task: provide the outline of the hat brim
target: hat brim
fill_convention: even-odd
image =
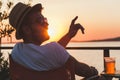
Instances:
[[[23,21],[27,14],[32,10],[41,11],[43,9],[41,4],[39,4],[41,3],[37,4],[32,7],[28,7],[25,11],[23,15],[21,16],[19,21],[17,25],[16,34],[16,39],[22,39],[22,35],[20,33],[20,28]]]

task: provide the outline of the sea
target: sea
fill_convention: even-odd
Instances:
[[[103,64],[104,60],[103,62],[104,59],[103,54],[103,50],[80,50],[82,49],[78,50],[79,49],[75,50],[76,49],[71,50],[67,49],[67,50],[70,54],[71,55],[75,57],[79,62],[82,62],[88,64],[89,66],[93,66],[98,70],[99,74],[104,70],[104,62]],[[69,47],[120,47],[120,41],[106,41],[102,42],[71,42],[66,46]],[[110,57],[114,57],[115,58],[115,62],[116,70],[120,70],[120,49],[118,50],[110,50]],[[6,56],[6,60],[8,58],[8,54],[10,54],[11,50],[2,50],[2,53],[3,51],[5,58]],[[2,46],[13,46],[16,44],[2,44]],[[76,75],[76,80],[79,80],[83,78]],[[120,80],[116,78],[115,78],[112,80]]]

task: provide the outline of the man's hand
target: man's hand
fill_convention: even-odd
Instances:
[[[78,16],[77,16],[72,20],[69,31],[68,33],[71,38],[75,36],[78,30],[81,29],[81,30],[84,35],[84,30],[85,30],[83,26],[80,24],[79,23],[75,24],[76,19],[77,21]]]
[[[66,47],[66,46],[69,42],[76,34],[79,29],[81,29],[81,30],[84,35],[84,28],[82,27],[83,26],[78,23],[79,24],[75,24],[76,19],[77,21],[78,16],[76,16],[72,21],[70,27],[69,32],[61,38],[58,42],[60,44],[64,47]]]

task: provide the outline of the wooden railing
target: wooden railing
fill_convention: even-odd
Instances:
[[[72,50],[103,50],[103,57],[111,57],[110,56],[110,50],[120,50],[120,47],[68,47],[65,49]],[[105,70],[105,60],[103,66],[104,64],[104,72]],[[105,58],[103,58],[103,59],[104,59]]]
[[[65,49],[72,50],[103,50],[103,57],[109,57],[110,55],[110,50],[120,50],[120,47],[68,47]]]

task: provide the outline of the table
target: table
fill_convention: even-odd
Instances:
[[[101,73],[102,77],[103,76],[108,80],[112,80],[113,76],[114,78],[118,78],[120,80],[120,70],[116,70],[115,74],[107,74],[104,72]]]

